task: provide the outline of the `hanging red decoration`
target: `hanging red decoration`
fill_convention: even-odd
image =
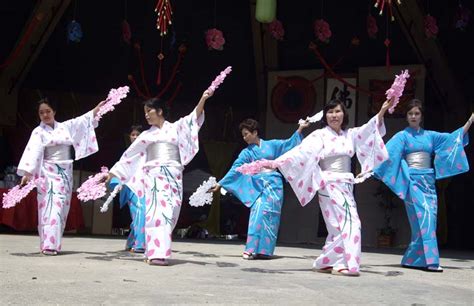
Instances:
[[[122,22],[122,38],[125,43],[130,44],[131,42],[131,29],[129,24],[125,18]]]
[[[169,0],[158,0],[155,8],[155,12],[157,12],[157,29],[160,30],[160,34],[161,36],[165,36],[166,35],[168,30],[168,26],[172,24],[172,19],[171,17],[173,13],[172,10],[171,4]]]
[[[268,27],[270,33],[274,39],[279,40],[283,40],[283,39],[285,32],[282,23],[278,20],[276,19],[270,23]]]
[[[471,11],[466,7],[459,3],[458,7],[456,11],[454,27],[460,30],[465,30],[469,22],[471,15]]]
[[[374,7],[379,8],[379,15],[382,15],[383,13],[385,8],[387,9],[389,18],[393,21],[394,21],[393,10],[392,6],[394,1],[390,0],[375,0],[375,4]],[[396,0],[397,4],[399,5],[401,4],[401,0]]]
[[[219,30],[215,28],[213,28],[206,31],[206,43],[210,51],[212,49],[221,51],[223,50],[223,46],[225,42],[222,31]]]
[[[437,35],[439,30],[438,28],[436,19],[432,16],[428,14],[428,15],[425,16],[424,21],[425,30],[425,34],[427,38],[436,38]]]
[[[377,35],[378,31],[378,28],[376,20],[373,16],[369,14],[367,17],[367,31],[369,38],[375,39]]]
[[[314,23],[314,33],[317,39],[318,40],[325,43],[328,43],[330,38],[332,35],[329,24],[323,19],[317,19]]]

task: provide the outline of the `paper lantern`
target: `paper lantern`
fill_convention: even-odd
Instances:
[[[276,11],[277,1],[275,0],[257,0],[256,3],[256,9],[255,16],[256,20],[262,23],[269,23],[273,21],[275,19],[276,15]]]

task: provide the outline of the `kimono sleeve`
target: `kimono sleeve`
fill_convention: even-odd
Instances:
[[[98,151],[98,145],[95,132],[95,128],[98,124],[93,115],[93,111],[90,111],[85,114],[81,116],[62,122],[68,131],[75,150],[75,159],[78,160],[88,156]]]
[[[406,144],[405,139],[404,132],[402,131],[394,135],[387,143],[386,148],[390,158],[374,169],[374,176],[388,186],[400,199],[405,200],[408,190],[410,177],[408,165],[404,159],[405,153],[404,153]]]
[[[460,128],[451,133],[442,133],[431,131],[430,132],[432,138],[433,148],[435,153],[434,164],[436,179],[440,179],[452,176],[469,171],[469,165],[464,148],[469,142],[469,138],[467,134],[463,134],[463,128]]]
[[[275,157],[278,157],[287,152],[293,148],[301,143],[303,139],[302,135],[297,131],[289,138],[284,140],[272,140],[271,143],[275,148]]]
[[[291,186],[302,206],[304,206],[312,200],[318,190],[324,187],[325,183],[322,176],[322,172],[319,164],[320,156],[323,146],[323,142],[318,129],[305,138],[300,145],[296,146],[275,160],[280,163],[279,169]]]
[[[178,139],[178,143],[180,155],[181,163],[184,166],[188,164],[193,158],[199,150],[199,145],[198,134],[201,127],[204,121],[204,111],[198,118],[196,114],[196,110],[193,110],[193,112],[187,116],[180,119],[174,123],[177,127]]]
[[[354,145],[358,160],[361,165],[362,172],[366,172],[372,170],[383,162],[388,159],[388,153],[382,138],[386,132],[384,123],[379,121],[377,116],[375,116],[361,127],[354,128],[349,130],[349,135],[352,139]]]
[[[226,190],[231,193],[235,196],[245,205],[249,207],[253,204],[256,199],[256,194],[248,192],[251,189],[257,189],[256,186],[253,186],[254,181],[252,176],[240,173],[235,169],[246,163],[252,162],[249,152],[245,149],[241,151],[238,157],[234,162],[231,168],[223,178],[219,181],[219,185],[220,185]]]
[[[139,135],[137,139],[131,144],[123,154],[118,162],[111,168],[109,172],[119,179],[122,183],[126,183],[137,173],[141,173],[141,166],[145,165],[146,157],[146,149],[149,143],[146,141],[144,136],[149,132],[147,130]]]
[[[41,168],[41,164],[43,159],[44,149],[42,142],[41,135],[39,131],[39,128],[35,128],[32,133],[25,149],[20,160],[17,171],[17,175],[23,176],[28,173],[38,177]]]

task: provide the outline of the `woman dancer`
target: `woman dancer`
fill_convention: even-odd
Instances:
[[[182,184],[182,173],[185,165],[189,163],[198,151],[199,147],[198,138],[198,132],[204,120],[204,106],[207,99],[211,96],[212,92],[206,90],[203,94],[195,109],[187,116],[172,123],[166,121],[167,113],[167,107],[165,101],[155,98],[145,101],[144,106],[145,118],[152,127],[142,133],[138,137],[124,153],[119,161],[114,165],[110,171],[109,179],[114,176],[124,183],[140,198],[144,196],[146,213],[145,214],[146,256],[150,265],[169,265],[168,259],[171,255],[171,235],[178,219],[182,202],[183,191]]]
[[[120,196],[119,200],[120,204],[120,208],[128,204],[132,221],[130,228],[130,232],[127,239],[125,250],[136,253],[144,253],[145,249],[145,203],[143,197],[139,198],[126,186],[123,186],[120,192]],[[133,143],[143,130],[142,125],[135,125],[130,127],[129,135],[130,143]],[[114,189],[116,185],[121,182],[115,177],[110,180],[110,188]]]
[[[422,269],[433,272],[442,272],[443,268],[439,264],[439,255],[436,234],[437,210],[437,198],[435,184],[435,180],[452,176],[470,170],[463,146],[468,145],[468,138],[467,133],[474,119],[474,113],[464,126],[451,133],[440,133],[424,129],[420,127],[423,117],[423,106],[421,100],[415,99],[408,103],[406,117],[409,126],[393,136],[387,144],[390,159],[374,170],[375,176],[383,181],[405,204],[411,229],[411,241],[400,263],[405,267]],[[432,155],[434,155],[434,169],[431,161]]]
[[[273,160],[299,144],[303,140],[302,131],[309,123],[302,123],[295,132],[288,140],[264,140],[259,137],[259,127],[258,122],[252,119],[246,119],[239,126],[243,139],[249,145],[239,155],[228,172],[211,191],[217,191],[222,187],[233,194],[246,206],[251,208],[246,246],[243,255],[243,259],[265,259],[273,255],[277,239],[281,210],[283,202],[283,186],[282,177],[279,172],[272,170],[252,176],[242,174],[235,169],[243,164],[262,159]]]
[[[61,241],[70,207],[70,202],[72,193],[73,179],[72,170],[73,162],[71,154],[71,147],[74,147],[76,160],[86,157],[98,151],[98,146],[94,129],[99,124],[94,118],[103,102],[99,103],[93,110],[79,117],[61,123],[55,120],[56,110],[46,97],[38,102],[38,114],[41,121],[40,125],[33,130],[28,143],[19,163],[17,174],[23,176],[20,183],[23,185],[33,178],[41,178],[45,180],[38,188],[37,198],[38,208],[38,230],[40,238],[40,250],[45,255],[57,255],[62,246]]]
[[[362,126],[346,130],[348,119],[347,111],[343,103],[338,100],[330,100],[324,108],[322,121],[324,128],[315,131],[306,137],[300,145],[280,157],[276,160],[279,168],[283,175],[290,183],[301,204],[306,205],[318,191],[320,207],[326,224],[328,234],[322,254],[314,261],[313,268],[319,272],[350,276],[358,276],[361,252],[361,224],[359,219],[353,194],[354,176],[351,172],[351,157],[356,153],[364,173],[368,172],[385,160],[388,156],[382,138],[385,133],[383,118],[385,113],[391,106],[392,102],[385,101],[378,114]]]

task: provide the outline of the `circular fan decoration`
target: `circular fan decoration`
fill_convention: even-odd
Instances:
[[[304,118],[312,114],[316,103],[316,92],[312,83],[304,77],[296,76],[280,78],[278,82],[272,90],[271,103],[272,110],[276,118],[285,123],[294,123],[298,122],[299,118]]]

